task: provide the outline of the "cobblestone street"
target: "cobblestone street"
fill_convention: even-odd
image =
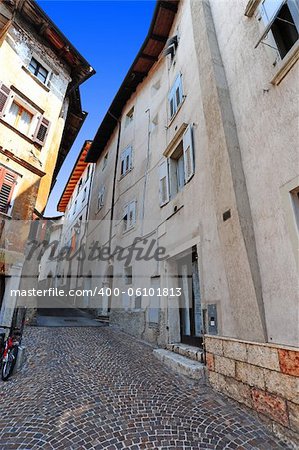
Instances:
[[[13,449],[138,449],[257,449],[262,450],[288,448],[266,430],[254,415],[240,408],[233,402],[215,393],[208,387],[194,384],[176,375],[162,365],[152,354],[152,348],[110,328],[50,328],[28,327],[25,331],[24,343],[28,351],[28,359],[22,371],[5,383],[1,381],[0,430],[0,450]]]

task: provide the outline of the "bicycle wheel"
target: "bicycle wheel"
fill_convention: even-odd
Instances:
[[[2,361],[2,363],[1,376],[3,381],[7,381],[8,379],[11,375],[15,366],[18,352],[18,346],[13,346],[8,352],[6,359]]]

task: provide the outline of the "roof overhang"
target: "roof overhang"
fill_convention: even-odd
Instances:
[[[35,0],[5,0],[6,6],[14,13],[19,16],[35,29],[36,33],[44,40],[59,58],[61,60],[69,67],[72,80],[69,86],[70,90],[78,86],[95,73],[95,71],[91,66],[65,36],[37,3]]]
[[[67,206],[76,186],[84,171],[88,164],[85,160],[88,152],[93,141],[85,141],[85,142],[75,163],[71,173],[60,199],[58,203],[57,210],[60,212],[65,212]]]
[[[158,0],[156,6],[148,34],[132,65],[115,97],[98,130],[86,158],[87,162],[96,162],[110,138],[121,115],[123,109],[126,103],[139,85],[148,74],[151,69],[158,59],[168,39],[173,22],[178,9],[179,0],[170,0],[164,1]]]

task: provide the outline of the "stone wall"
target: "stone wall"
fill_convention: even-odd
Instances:
[[[206,336],[205,337],[206,360],[209,382],[216,389],[243,404],[253,409],[270,423],[274,432],[285,437],[295,446],[299,443],[299,363],[299,350],[293,347],[285,347],[273,344],[265,344],[220,337]]]

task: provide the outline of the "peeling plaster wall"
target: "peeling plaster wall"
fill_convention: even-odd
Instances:
[[[44,115],[51,123],[48,136],[45,145],[40,149],[9,128],[4,123],[0,123],[0,145],[31,164],[47,174],[41,179],[35,206],[39,211],[43,211],[48,197],[53,171],[55,166],[65,121],[65,115],[60,117],[62,107],[67,87],[70,80],[69,71],[39,37],[34,30],[28,28],[26,24],[18,19],[16,27],[12,24],[0,49],[0,65],[1,69],[0,80],[7,86],[14,86],[39,107],[44,111]],[[26,70],[32,56],[34,56],[53,72],[49,82],[49,89],[34,79]],[[26,180],[32,176],[27,169],[19,166],[17,171],[23,175],[24,184],[18,188],[19,194],[27,189]],[[2,154],[0,160],[5,161]]]

